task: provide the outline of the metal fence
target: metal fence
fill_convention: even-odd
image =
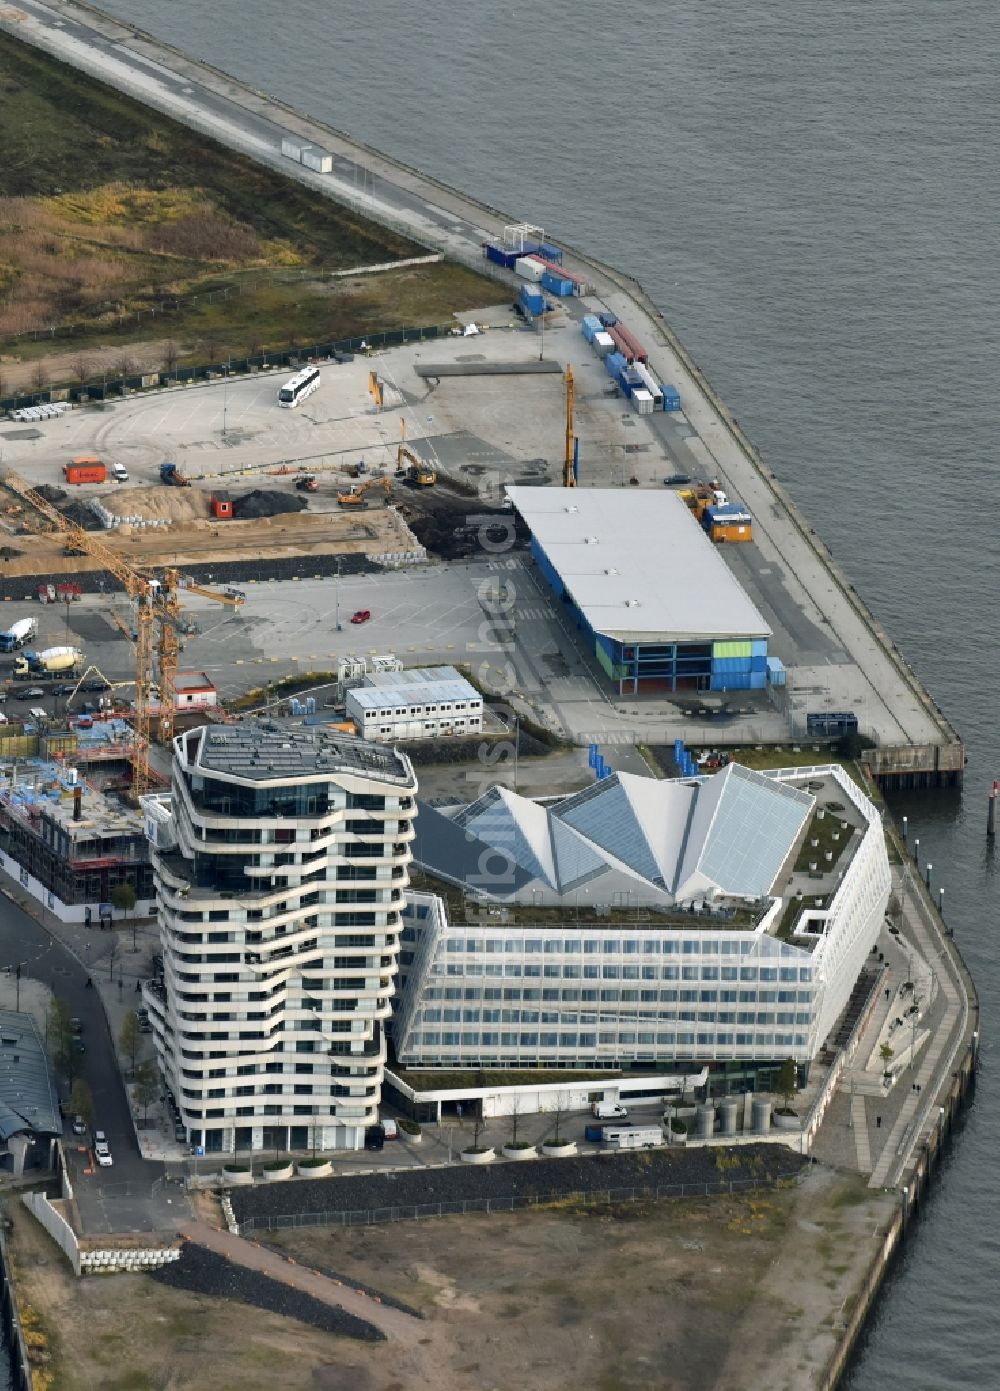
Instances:
[[[249,1218],[237,1225],[238,1234],[245,1237],[254,1233],[312,1226],[369,1226],[453,1215],[500,1214],[555,1204],[593,1205],[657,1201],[669,1198],[702,1197],[773,1188],[797,1176],[794,1171],[769,1177],[572,1191],[558,1191],[535,1195],[461,1199],[428,1204],[400,1205],[358,1210],[326,1210]]]

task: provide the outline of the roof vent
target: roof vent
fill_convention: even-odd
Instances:
[[[620,573],[617,568],[606,568],[604,571],[605,575],[612,576],[618,575]]]
[[[578,506],[574,505],[568,505],[565,509],[566,513],[574,514],[578,512],[579,510]]]
[[[593,544],[597,544],[598,540],[597,536],[586,536],[585,539],[585,543],[589,545]]]
[[[625,607],[636,607],[640,606],[640,601],[634,598],[630,598],[625,601]]]

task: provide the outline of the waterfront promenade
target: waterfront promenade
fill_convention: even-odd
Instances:
[[[636,282],[577,253],[568,252],[565,264],[591,282],[594,293],[570,305],[571,313],[608,309],[620,316],[650,349],[652,367],[661,379],[678,385],[691,433],[683,441],[683,459],[700,475],[717,477],[728,493],[745,501],[754,515],[755,545],[730,561],[739,576],[741,566],[749,567],[766,616],[778,634],[785,625],[808,624],[829,632],[850,658],[833,671],[824,665],[823,683],[835,708],[854,710],[878,745],[869,758],[874,774],[884,784],[895,779],[932,785],[961,781],[965,753],[957,735],[771,474]],[[489,271],[482,258],[482,241],[501,234],[510,219],[324,125],[310,121],[273,99],[74,0],[27,1],[0,9],[0,27],[221,142],[464,263]],[[784,701],[794,736],[805,735],[805,716],[814,701],[816,674],[805,665],[791,671]],[[280,155],[280,140],[287,132],[314,140],[334,153],[333,173],[317,175]],[[643,422],[661,444],[674,422],[662,414]]]

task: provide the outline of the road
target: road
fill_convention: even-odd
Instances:
[[[86,1228],[118,1229],[135,1226],[135,1215],[128,1210],[116,1211],[113,1225],[95,1209],[124,1191],[127,1186],[148,1195],[152,1184],[163,1177],[164,1166],[140,1158],[113,1041],[97,989],[86,987],[91,974],[86,964],[88,940],[92,959],[100,956],[101,936],[99,930],[87,938],[81,929],[72,929],[80,934],[80,956],[75,953],[7,896],[18,891],[12,879],[0,872],[0,966],[22,963],[22,973],[45,984],[65,1005],[70,1015],[81,1020],[86,1051],[82,1058],[82,1073],[94,1097],[94,1124],[107,1133],[114,1162],[113,1168],[86,1175],[87,1157],[80,1150],[82,1142],[73,1137],[67,1124],[65,1135],[66,1149]]]

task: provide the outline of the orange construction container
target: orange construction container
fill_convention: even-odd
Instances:
[[[211,498],[211,508],[213,515],[216,519],[233,519],[233,503],[228,494],[213,494]]]
[[[752,524],[749,520],[744,522],[712,522],[709,534],[712,542],[752,542]]]
[[[96,456],[78,456],[64,466],[64,473],[66,481],[73,484],[101,483],[106,481],[106,467],[100,458]]]

